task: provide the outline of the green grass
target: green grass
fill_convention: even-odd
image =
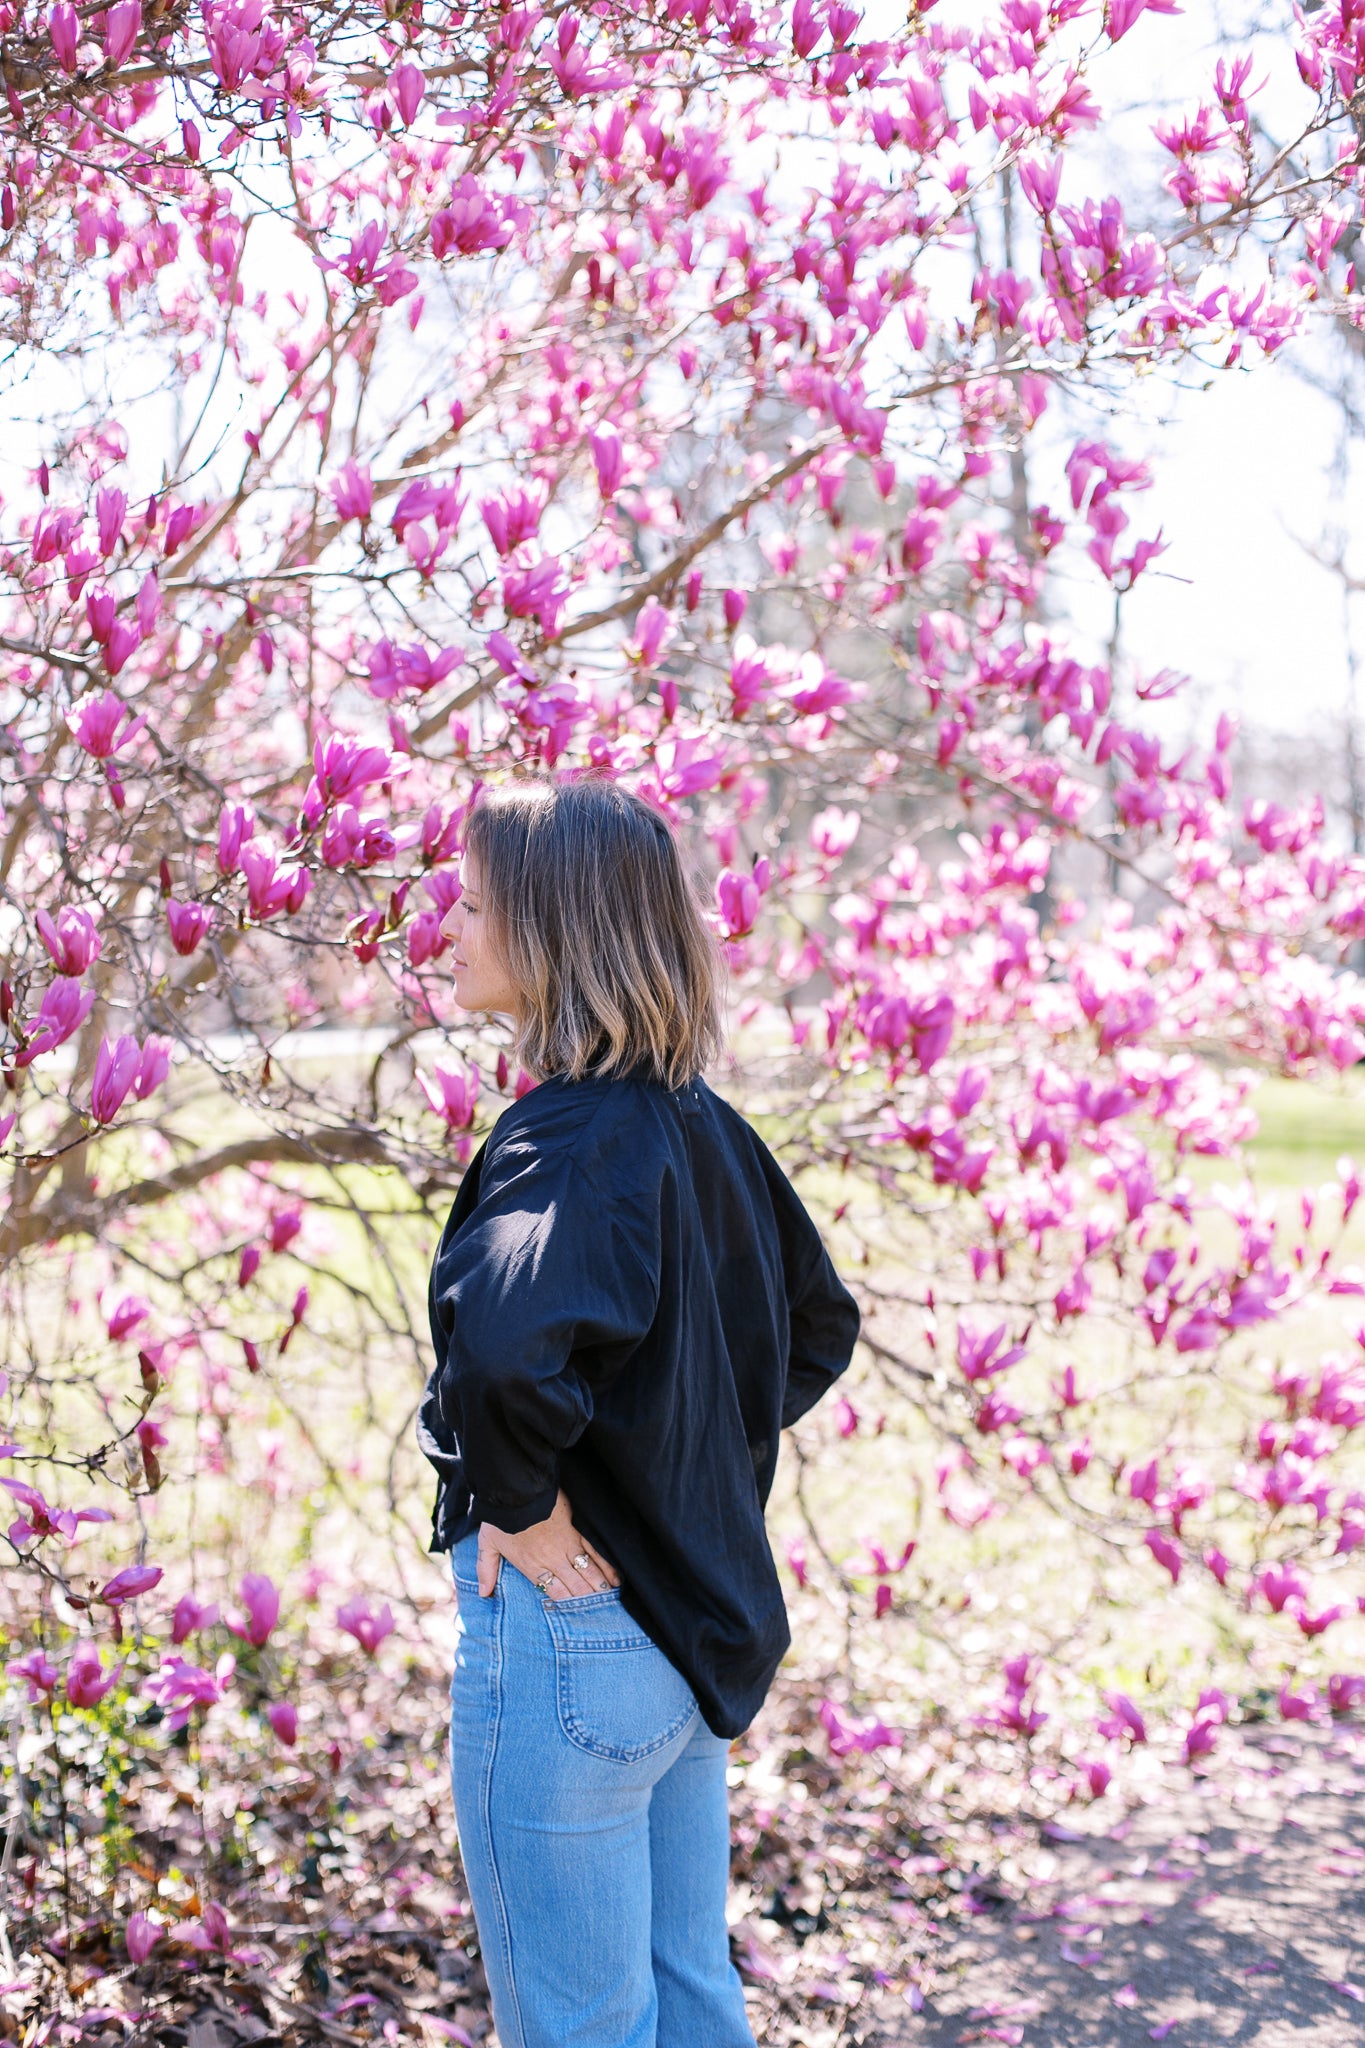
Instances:
[[[1298,1187],[1336,1179],[1336,1160],[1346,1154],[1365,1164],[1365,1080],[1355,1068],[1331,1084],[1299,1079],[1266,1079],[1256,1090],[1252,1102],[1260,1127],[1248,1150],[1258,1179],[1274,1185]]]

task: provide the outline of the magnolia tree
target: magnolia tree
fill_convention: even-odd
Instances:
[[[1343,1070],[1365,1051],[1365,992],[1339,965],[1365,928],[1365,864],[1323,844],[1319,821],[1229,789],[1230,725],[1178,751],[1154,709],[1177,679],[1120,673],[1066,642],[1067,594],[1081,578],[1121,595],[1160,555],[1122,423],[1136,379],[1250,366],[1323,323],[1365,321],[1348,247],[1360,213],[1358,11],[1325,5],[1285,32],[1271,86],[1234,50],[1153,133],[1164,163],[1138,232],[1095,176],[1092,138],[1164,0],[1018,0],[874,14],[813,0],[291,8],[246,0],[5,6],[0,295],[11,425],[4,454],[3,1023],[10,1699],[62,1726],[111,1695],[160,1709],[165,1730],[248,1709],[265,1743],[298,1738],[290,1646],[310,1635],[373,1657],[396,1622],[360,1563],[384,1488],[399,1533],[395,1587],[420,1608],[424,1486],[405,1450],[385,1469],[357,1444],[403,1440],[423,1371],[422,1262],[463,1161],[521,1076],[493,1030],[454,1016],[441,936],[468,810],[483,783],[550,767],[619,777],[679,822],[704,877],[735,976],[733,1089],[829,1208],[868,1313],[860,1368],[799,1444],[794,1576],[853,1617],[822,1713],[835,1756],[898,1739],[875,1673],[894,1634],[940,1661],[971,1649],[961,1608],[1042,1559],[1062,1591],[994,1639],[967,1713],[1037,1747],[1084,1793],[1148,1733],[1139,1677],[1152,1640],[1234,1643],[1290,1717],[1346,1711],[1365,1694],[1356,1614],[1365,1500],[1345,1468],[1365,1389],[1341,1241],[1360,1189],[1353,1171],[1288,1214],[1218,1167],[1251,1129],[1248,1070]],[[1230,1707],[1193,1658],[1163,1667],[1175,1744],[1202,1755]],[[1125,1609],[1147,1635],[1129,1681],[1100,1652]],[[1273,89],[1279,142],[1254,112]]]

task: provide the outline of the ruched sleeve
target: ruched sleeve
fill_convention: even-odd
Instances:
[[[837,1275],[811,1224],[811,1255],[803,1278],[796,1284],[789,1303],[791,1343],[782,1413],[783,1427],[789,1427],[817,1403],[847,1367],[859,1333],[860,1317],[856,1303]]]
[[[560,1486],[559,1456],[577,1442],[593,1416],[595,1398],[626,1365],[654,1322],[659,1286],[659,1226],[639,1188],[602,1188],[564,1148],[546,1147],[524,1131],[491,1151],[483,1163],[476,1207],[438,1252],[432,1287],[433,1316],[446,1336],[436,1391],[442,1429],[457,1442],[474,1516],[510,1533],[520,1532],[550,1515]]]
[[[860,1314],[854,1298],[839,1279],[814,1222],[772,1154],[755,1138],[754,1142],[764,1170],[776,1220],[787,1297],[789,1344],[781,1411],[782,1427],[790,1426],[811,1410],[848,1366],[860,1331]]]

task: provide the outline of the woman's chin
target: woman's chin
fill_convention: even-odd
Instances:
[[[453,985],[453,996],[456,1007],[470,1016],[480,1015],[490,1017],[509,1017],[512,1013],[510,1005],[499,996],[488,998],[478,991],[464,991],[456,980]]]

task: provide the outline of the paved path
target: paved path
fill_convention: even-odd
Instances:
[[[1365,2039],[1365,1733],[1341,1725],[1248,1732],[1208,1776],[1132,1813],[1110,1835],[1055,1843],[1056,1872],[1032,1891],[1027,1909],[1012,1905],[972,1920],[940,1950],[924,2009],[913,2015],[902,1991],[886,1987],[845,2017],[841,2042],[931,2048],[1000,2041],[1017,2048],[1132,2048],[1153,2039],[1176,2048],[1235,2043],[1241,2048],[1358,2048]],[[831,2035],[812,2028],[810,2042]]]

